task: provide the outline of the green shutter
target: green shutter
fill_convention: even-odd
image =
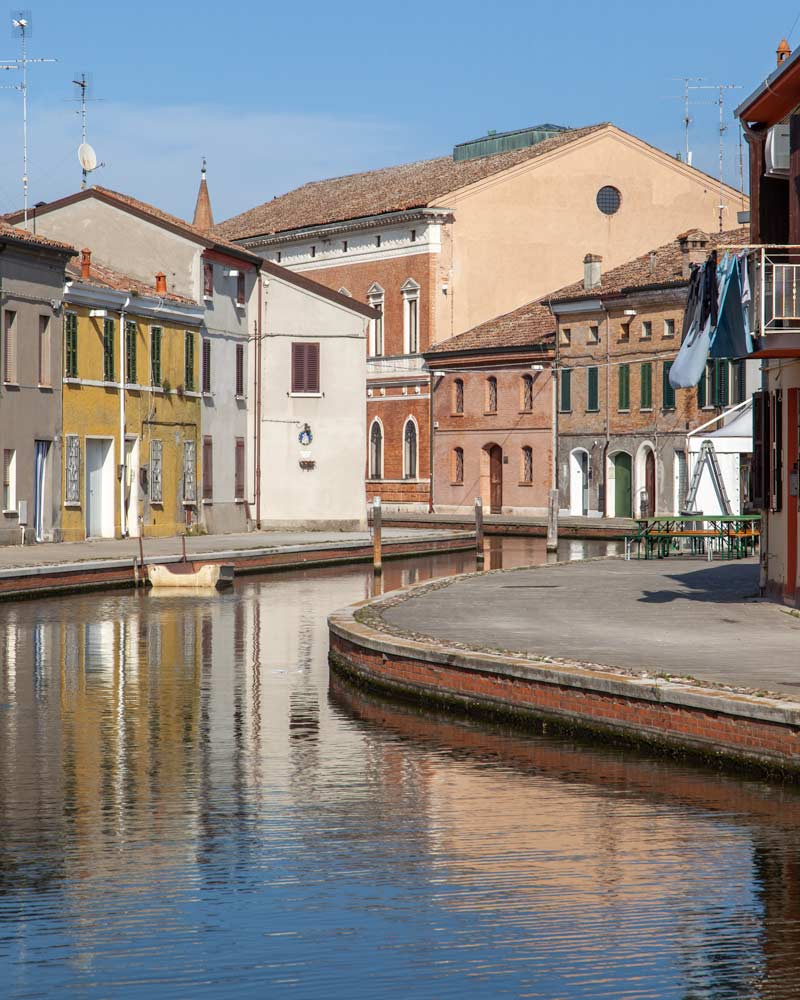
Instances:
[[[104,381],[109,382],[114,381],[114,320],[105,318],[103,326],[103,373]]]
[[[194,391],[194,357],[195,353],[194,349],[195,345],[194,338],[194,334],[190,331],[186,331],[185,336],[185,365],[184,386],[187,391]]]
[[[729,364],[727,360],[716,360],[714,363],[714,405],[720,407],[724,407],[728,405],[729,401]]]
[[[598,375],[598,367],[591,367],[587,369],[587,411],[595,411],[599,410]]]
[[[641,364],[640,391],[640,405],[641,409],[648,410],[652,408],[652,365],[649,361]]]
[[[137,330],[136,323],[129,320],[126,324],[126,381],[130,384],[137,384]]]
[[[663,365],[662,391],[663,399],[663,409],[668,410],[675,409],[676,404],[675,389],[670,385],[669,376],[673,361],[665,361]]]
[[[66,315],[65,330],[65,375],[69,378],[78,378],[78,319],[76,314],[70,313]]]
[[[155,386],[161,385],[162,381],[161,368],[161,342],[162,332],[160,327],[151,327],[151,384]]]
[[[570,369],[561,369],[561,391],[560,408],[561,412],[571,412],[571,377],[572,373]]]
[[[630,372],[629,365],[625,364],[618,367],[618,409],[626,411],[630,409]]]

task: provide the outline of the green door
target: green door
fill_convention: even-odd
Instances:
[[[631,518],[632,514],[631,465],[631,456],[625,453],[619,453],[613,457],[615,473],[615,516]]]

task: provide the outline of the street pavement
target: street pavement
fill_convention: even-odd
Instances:
[[[385,610],[383,616],[388,625],[419,635],[485,649],[500,649],[634,670],[683,676],[757,690],[778,691],[800,697],[800,615],[776,604],[757,600],[759,568],[756,560],[714,563],[672,558],[648,561],[601,560],[466,577],[442,588],[429,590]]]

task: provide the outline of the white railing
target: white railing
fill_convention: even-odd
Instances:
[[[752,329],[754,335],[759,337],[786,334],[800,334],[800,246],[762,246],[748,248],[749,271],[753,296],[752,300],[753,318]]]

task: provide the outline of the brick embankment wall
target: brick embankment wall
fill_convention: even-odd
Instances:
[[[800,703],[742,693],[686,682],[637,677],[599,667],[559,665],[518,657],[466,651],[416,637],[404,639],[377,628],[359,621],[352,608],[330,616],[330,662],[333,669],[358,683],[415,701],[519,719],[532,716],[585,731],[773,771],[800,772]]]

